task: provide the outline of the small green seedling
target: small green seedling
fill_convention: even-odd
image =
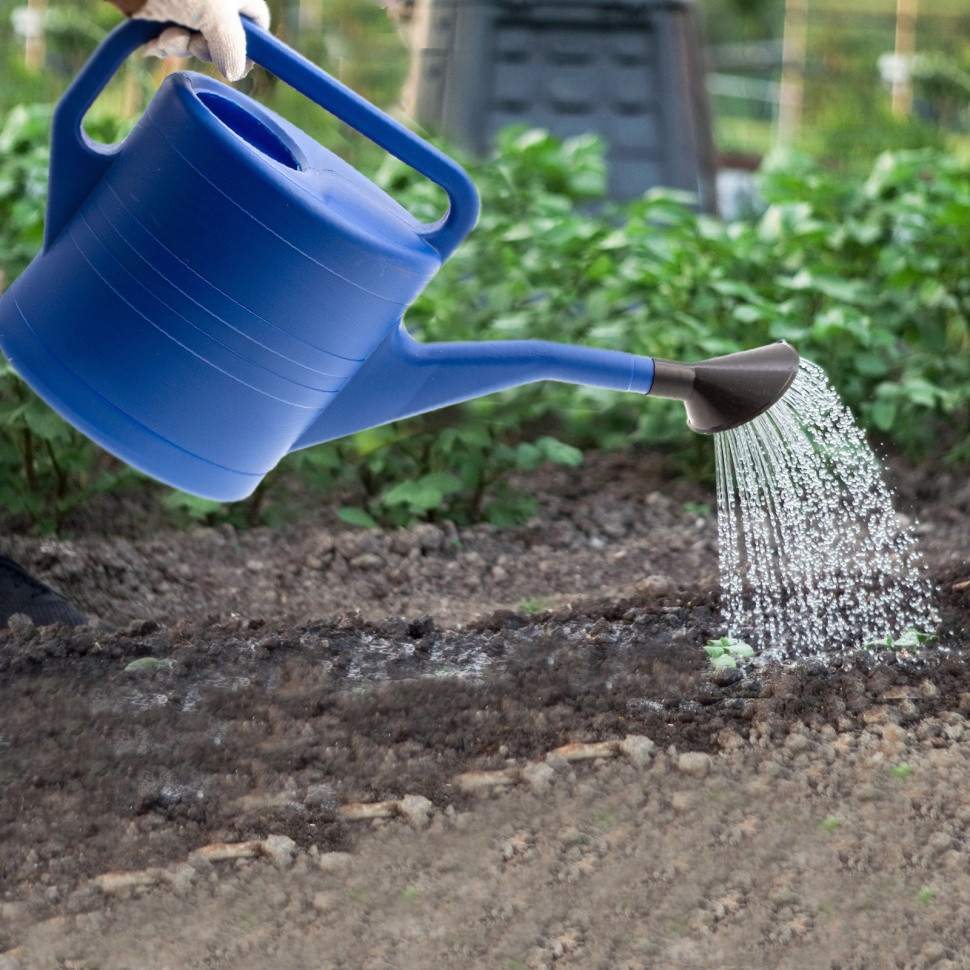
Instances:
[[[834,834],[839,828],[841,824],[840,820],[834,816],[829,816],[819,822],[819,826],[821,830],[829,834]]]
[[[905,762],[894,765],[891,769],[891,773],[894,778],[899,781],[903,781],[908,780],[912,773],[912,769],[909,763]]]
[[[700,518],[710,517],[713,513],[713,507],[708,503],[702,503],[689,501],[684,503],[684,510],[690,515]]]
[[[754,652],[753,648],[745,642],[737,639],[725,636],[718,639],[708,641],[703,648],[707,654],[712,668],[716,670],[728,668],[736,668],[738,659],[747,659],[753,656]]]
[[[608,811],[600,811],[596,813],[595,818],[597,825],[601,830],[606,831],[613,825],[614,817],[612,813]]]
[[[174,665],[174,661],[148,656],[134,659],[124,667],[124,673],[146,674],[171,669]]]
[[[529,614],[534,614],[539,612],[545,608],[545,603],[541,598],[535,597],[533,598],[524,598],[520,601],[519,606],[522,611]]]
[[[932,887],[924,886],[914,894],[914,899],[918,902],[924,904],[930,903],[936,897],[936,892]]]
[[[871,649],[875,650],[886,649],[897,651],[915,650],[937,639],[936,634],[928,633],[911,627],[905,629],[900,636],[894,638],[892,634],[887,634],[884,639],[869,641],[863,645],[865,649]]]

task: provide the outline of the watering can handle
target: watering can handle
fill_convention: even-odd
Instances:
[[[479,208],[478,193],[471,179],[457,163],[335,79],[251,20],[242,18],[247,38],[247,56],[345,123],[443,189],[449,199],[449,209],[441,219],[423,227],[422,236],[439,254],[442,260],[447,258],[476,224]]]
[[[250,20],[242,18],[247,38],[247,55],[270,72],[442,188],[448,197],[449,209],[439,221],[423,227],[422,236],[445,260],[477,222],[479,199],[473,182],[457,163],[356,94]],[[83,130],[81,122],[101,91],[131,53],[164,30],[167,24],[131,19],[122,23],[109,34],[63,95],[54,112],[51,143],[51,170],[44,244],[46,249],[73,217],[82,202],[100,180],[119,150],[121,145],[103,146],[92,140]]]
[[[44,250],[48,248],[71,220],[80,206],[100,180],[118,152],[120,145],[104,146],[92,140],[83,129],[81,121],[107,83],[131,53],[160,33],[167,25],[150,21],[128,20],[116,27],[101,44],[75,78],[57,104],[52,121],[50,173],[44,237]]]

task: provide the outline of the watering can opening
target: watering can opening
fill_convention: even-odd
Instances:
[[[197,94],[198,100],[207,107],[217,119],[253,148],[274,161],[296,171],[301,171],[301,166],[293,152],[285,143],[282,137],[274,131],[262,120],[237,102],[212,91],[201,91]]]

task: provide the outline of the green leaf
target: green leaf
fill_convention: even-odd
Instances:
[[[870,409],[870,416],[875,427],[882,431],[887,432],[893,428],[898,408],[897,402],[893,400],[883,398],[874,402]]]
[[[708,656],[713,669],[736,668],[738,659],[747,659],[753,656],[754,650],[748,643],[728,636],[724,636],[717,639],[709,640],[703,647]]]
[[[337,510],[337,517],[347,524],[364,528],[373,529],[379,528],[379,523],[367,512],[363,509],[355,507],[342,507]]]
[[[510,495],[501,500],[487,503],[483,511],[486,521],[499,528],[508,528],[520,525],[536,515],[538,508],[538,504],[534,497],[523,495]]]
[[[412,510],[422,512],[437,508],[441,505],[445,497],[462,489],[464,484],[456,474],[442,472],[425,475],[416,480],[401,482],[385,490],[380,497],[381,503],[388,506],[399,505],[409,506]]]
[[[516,467],[525,470],[531,470],[540,466],[545,457],[543,451],[538,445],[533,443],[523,442],[516,447],[515,452],[515,461]]]
[[[887,362],[883,357],[875,353],[863,352],[856,355],[854,360],[855,366],[859,373],[868,377],[883,377],[888,373],[889,369]]]
[[[831,276],[815,274],[803,269],[789,279],[780,280],[781,285],[794,290],[814,290],[841,303],[867,305],[872,302],[873,296],[868,283],[861,280],[839,278]]]
[[[936,635],[921,631],[915,628],[907,628],[903,632],[893,643],[894,649],[914,649],[922,646],[937,639]]]
[[[173,667],[173,662],[169,660],[165,660],[150,656],[146,656],[134,660],[128,663],[124,668],[124,673],[135,673],[139,674],[152,673]]]
[[[24,409],[23,420],[32,433],[42,440],[53,442],[61,441],[70,435],[70,430],[65,421],[46,405],[35,399],[31,404]]]
[[[869,318],[848,306],[835,306],[820,314],[814,324],[812,330],[813,337],[821,342],[825,342],[836,338],[841,335],[846,335],[856,338],[859,342],[866,343],[869,333]]]
[[[192,494],[172,489],[162,500],[162,505],[170,510],[184,512],[194,521],[203,521],[209,516],[218,512],[224,507],[222,502],[205,498]]]
[[[899,637],[894,637],[891,633],[886,635],[884,639],[869,641],[864,644],[864,648],[870,649],[910,650],[919,648],[937,639],[937,635],[910,627],[905,629]]]
[[[583,454],[581,450],[552,437],[544,436],[537,441],[536,445],[547,459],[554,463],[571,467],[577,467],[583,463]]]

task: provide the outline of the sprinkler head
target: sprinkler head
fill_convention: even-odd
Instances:
[[[684,401],[690,428],[697,433],[710,434],[729,430],[747,423],[765,412],[780,399],[789,388],[799,369],[799,355],[786,341],[780,341],[774,344],[690,364],[655,359],[654,381],[650,394]]]

